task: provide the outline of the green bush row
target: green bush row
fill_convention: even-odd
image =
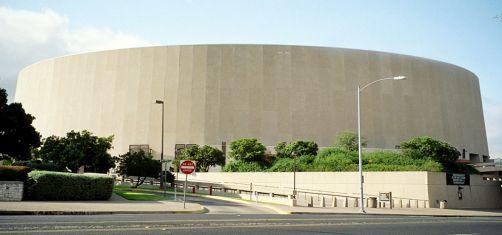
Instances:
[[[224,170],[228,172],[268,171],[269,172],[291,172],[295,170],[301,172],[324,172],[333,171],[337,172],[350,171],[358,171],[358,155],[357,151],[351,151],[339,148],[328,148],[319,152],[318,156],[300,156],[295,159],[289,158],[278,158],[269,166],[255,162],[251,162],[235,161],[230,163],[225,166]],[[388,151],[381,151],[377,152],[363,153],[363,169],[366,171],[431,171],[436,172],[443,171],[442,164],[431,159],[416,159],[396,152]]]
[[[266,169],[265,165],[264,165],[259,162],[248,162],[240,160],[236,160],[224,166],[224,171],[227,172],[260,172],[265,170]]]
[[[37,161],[30,160],[26,160],[28,161],[17,161],[12,164],[14,166],[25,166],[35,170],[53,171],[57,171],[60,172],[64,171],[64,167],[54,163],[46,163],[36,160]]]
[[[0,165],[0,181],[26,181],[27,177],[27,174],[32,170],[28,167],[24,166],[4,166]]]
[[[113,189],[113,178],[110,176],[99,174],[80,174],[45,171],[33,171],[28,174],[28,179],[26,182],[26,197],[30,200],[107,200],[111,197]]]

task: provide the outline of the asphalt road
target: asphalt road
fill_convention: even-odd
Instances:
[[[99,215],[77,216],[0,216],[0,234],[146,234],[264,234],[401,234],[502,234],[502,218],[472,217],[429,217],[395,216],[347,215],[301,215],[233,214],[134,214],[132,215]]]

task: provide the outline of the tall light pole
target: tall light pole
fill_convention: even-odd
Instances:
[[[163,189],[164,187],[164,176],[163,178],[164,173],[162,167],[163,162],[164,142],[164,101],[160,100],[156,100],[155,104],[161,104],[162,106],[162,122],[161,120],[162,125],[161,130],[161,154],[160,158],[161,164],[160,183],[160,188]]]
[[[296,182],[296,173],[297,169],[296,160],[296,152],[294,151],[293,150],[292,154],[294,161],[294,167],[293,184],[293,194],[294,198],[292,199],[296,200],[297,199]]]
[[[403,80],[407,77],[403,76],[395,76],[397,77],[384,78],[376,80],[367,84],[363,86],[358,85],[357,89],[357,98],[358,130],[358,149],[359,167],[360,189],[360,213],[366,213],[364,207],[364,196],[363,185],[364,181],[362,167],[362,158],[361,137],[361,121],[360,100],[360,95],[363,90],[367,87],[375,83],[386,80]]]

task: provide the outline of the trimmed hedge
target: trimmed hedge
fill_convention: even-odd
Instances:
[[[28,174],[28,178],[26,187],[27,193],[27,198],[31,200],[107,200],[111,197],[113,190],[113,178],[110,176],[99,174],[80,174],[45,171],[33,171]]]
[[[54,163],[44,163],[40,161],[36,160],[38,161],[17,161],[12,164],[14,166],[25,166],[33,169],[33,170],[52,171],[64,172],[64,167]]]
[[[0,181],[26,181],[27,177],[27,174],[32,170],[28,167],[24,166],[0,166]]]

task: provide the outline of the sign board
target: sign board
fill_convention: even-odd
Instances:
[[[164,171],[168,171],[170,168],[173,160],[165,159],[161,161],[162,165],[162,170]]]
[[[148,144],[142,144],[138,145],[129,145],[129,152],[133,153],[137,153],[141,151],[144,151],[142,152],[149,154],[147,153],[151,153],[151,149],[150,149]]]
[[[392,193],[390,192],[380,192],[379,195],[379,201],[391,201],[392,197]]]
[[[185,174],[190,174],[194,172],[196,168],[195,162],[190,160],[182,160],[180,163],[180,171]]]
[[[182,150],[185,148],[185,144],[175,144],[175,159],[177,159],[179,155],[180,155]]]
[[[447,173],[446,175],[447,179],[446,178],[447,185],[470,185],[470,175],[466,174]]]

